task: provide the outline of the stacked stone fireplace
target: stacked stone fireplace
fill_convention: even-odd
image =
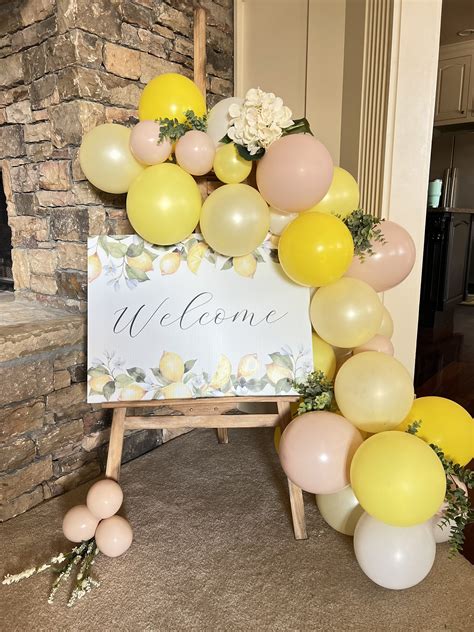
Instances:
[[[108,438],[109,416],[86,403],[85,313],[87,305],[86,239],[89,234],[125,234],[131,231],[125,212],[125,197],[105,194],[93,188],[85,179],[78,163],[78,150],[83,134],[100,123],[115,122],[131,126],[136,120],[136,108],[141,90],[152,77],[162,72],[178,72],[192,77],[193,60],[192,21],[194,3],[190,0],[0,0],[0,165],[9,229],[2,232],[2,251],[11,251],[13,291],[0,291],[0,483],[2,491],[2,521],[99,475],[103,468]],[[233,93],[233,47],[232,0],[203,0],[199,3],[207,9],[208,105]],[[126,437],[125,461],[160,445],[168,436],[156,431],[143,431]]]

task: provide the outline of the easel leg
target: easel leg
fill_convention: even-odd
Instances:
[[[217,433],[218,443],[221,444],[228,444],[229,442],[228,429],[226,428],[217,428]]]
[[[106,477],[111,478],[118,481],[120,473],[121,462],[124,434],[124,425],[126,414],[126,408],[115,408],[113,411],[113,415],[108,453],[106,469]]]
[[[295,537],[298,540],[307,539],[303,494],[302,489],[297,486],[291,481],[288,479],[290,503]],[[277,402],[280,426],[282,433],[291,420],[291,414],[290,403],[286,402]]]

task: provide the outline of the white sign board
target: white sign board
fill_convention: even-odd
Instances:
[[[197,397],[242,396],[264,396],[294,393],[292,382],[313,370],[309,312],[310,290],[290,282],[282,271],[270,239],[252,254],[244,257],[228,258],[217,254],[204,243],[201,235],[195,234],[182,243],[168,247],[152,246],[137,236],[110,236],[90,237],[88,244],[89,277],[88,294],[88,402]]]

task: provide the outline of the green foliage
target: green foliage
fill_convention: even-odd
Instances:
[[[446,493],[445,500],[447,506],[441,521],[442,525],[447,525],[452,521],[455,523],[450,528],[449,547],[451,557],[462,550],[465,539],[464,530],[466,526],[474,521],[474,510],[470,504],[469,498],[462,488],[457,485],[456,478],[470,489],[474,488],[474,472],[448,459],[443,452],[440,447],[434,444],[429,445],[434,451],[442,463],[446,477]],[[422,423],[421,419],[410,424],[406,432],[416,435]]]
[[[160,132],[159,141],[161,142],[166,139],[173,143],[177,141],[188,131],[192,130],[203,131],[207,131],[207,118],[206,114],[201,117],[197,116],[192,110],[187,110],[185,113],[185,121],[181,123],[175,118],[172,119],[166,118],[159,120],[160,126]]]
[[[298,415],[311,411],[331,410],[333,406],[334,393],[333,382],[327,379],[325,375],[322,371],[313,371],[306,376],[305,380],[301,382],[296,381],[292,384],[295,389],[301,396],[301,400],[297,412]]]
[[[377,242],[386,243],[384,239],[380,225],[382,220],[367,213],[362,209],[356,209],[342,220],[351,233],[354,243],[354,251],[359,257],[362,262],[366,255],[372,256],[374,254],[372,248],[372,243]]]
[[[314,135],[310,127],[309,121],[305,118],[295,119],[292,126],[283,129],[283,136],[293,134],[306,133],[314,136]]]

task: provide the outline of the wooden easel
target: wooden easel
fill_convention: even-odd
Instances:
[[[113,408],[113,414],[111,432],[105,476],[119,480],[124,434],[126,430],[149,429],[196,428],[216,428],[219,444],[228,444],[228,428],[271,427],[280,426],[282,432],[291,420],[290,404],[300,399],[296,396],[257,397],[227,397],[203,399],[176,399],[104,403],[103,408]],[[194,81],[206,97],[206,12],[201,6],[194,10]],[[295,537],[298,540],[307,539],[302,490],[288,479],[290,504]],[[225,414],[236,409],[239,403],[248,403],[273,404],[276,412],[259,414]],[[164,406],[182,414],[176,415],[127,416],[127,409],[146,408],[156,408]]]

